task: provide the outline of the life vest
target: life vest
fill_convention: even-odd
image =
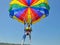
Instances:
[[[31,27],[27,27],[26,26],[25,31],[31,31]]]

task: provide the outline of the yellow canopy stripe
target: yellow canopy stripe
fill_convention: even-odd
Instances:
[[[23,6],[27,6],[23,4],[17,0],[12,0],[10,4],[10,5],[15,4],[22,5]]]
[[[29,7],[28,9],[28,23],[30,23],[31,19],[31,12]]]

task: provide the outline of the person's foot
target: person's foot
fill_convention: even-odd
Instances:
[[[24,45],[24,41],[22,39],[21,45]]]
[[[29,44],[31,45],[31,39]]]

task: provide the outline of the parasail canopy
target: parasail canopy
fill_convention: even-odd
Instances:
[[[11,18],[16,19],[20,22],[24,23],[24,21],[25,19],[27,23],[30,23],[32,20],[32,23],[36,23],[37,22],[43,18],[47,17],[49,15],[49,11],[50,7],[49,8],[48,1],[46,0],[12,0],[10,3],[10,5],[9,14]]]

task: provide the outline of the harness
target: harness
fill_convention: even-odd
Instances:
[[[31,32],[31,27],[26,27],[25,30],[27,32]]]

